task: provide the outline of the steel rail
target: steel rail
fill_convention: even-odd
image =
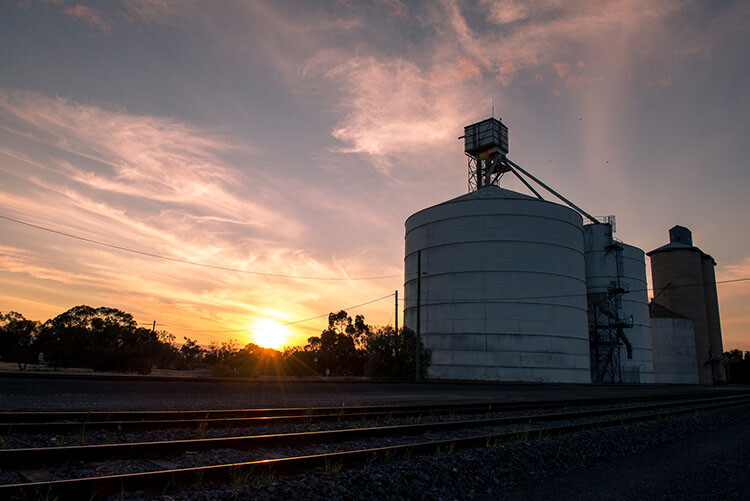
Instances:
[[[190,451],[202,451],[216,449],[232,449],[247,450],[257,448],[273,448],[325,443],[337,443],[365,438],[422,435],[426,433],[492,426],[497,426],[594,417],[608,415],[634,413],[689,405],[736,401],[750,401],[750,395],[721,397],[710,399],[697,399],[637,406],[603,408],[569,412],[521,415],[468,420],[341,429],[293,433],[163,441],[16,449],[0,449],[0,467],[12,467],[16,468],[42,464],[51,465],[69,461],[98,461],[108,459],[138,459],[175,456]]]
[[[615,426],[659,419],[747,403],[744,399],[659,412],[528,430],[400,445],[351,451],[218,465],[75,479],[4,485],[0,485],[0,499],[27,499],[36,497],[66,499],[89,499],[107,496],[131,490],[169,491],[187,483],[206,482],[219,483],[249,481],[255,476],[261,477],[268,474],[294,474],[332,466],[336,469],[368,464],[378,460],[437,453],[459,449],[482,447],[494,447],[500,443],[516,440],[540,440],[585,430]]]
[[[148,411],[104,411],[82,412],[73,411],[53,412],[16,412],[8,411],[0,412],[0,433],[6,433],[10,430],[21,431],[20,425],[27,426],[29,430],[35,430],[28,425],[35,423],[50,424],[60,422],[90,427],[97,423],[148,421],[161,422],[171,420],[179,421],[196,420],[259,417],[265,418],[278,417],[303,416],[307,418],[330,415],[369,414],[383,414],[401,412],[431,412],[435,413],[461,411],[469,409],[501,411],[506,410],[523,410],[608,404],[623,402],[667,401],[694,397],[715,396],[717,392],[700,392],[690,394],[654,395],[613,398],[594,398],[514,402],[504,401],[471,401],[454,404],[438,404],[324,407],[308,408],[288,408],[208,410]],[[743,394],[742,390],[722,392],[723,395]]]

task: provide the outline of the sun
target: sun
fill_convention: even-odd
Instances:
[[[265,348],[280,349],[284,346],[289,333],[288,327],[274,320],[267,318],[262,318],[254,323],[252,330],[252,334],[255,344]]]

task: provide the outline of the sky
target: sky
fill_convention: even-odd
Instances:
[[[132,314],[140,325],[168,330],[180,340],[257,342],[271,331],[292,346],[323,330],[328,312],[344,309],[378,326],[394,323],[394,290],[403,295],[404,221],[411,213],[467,192],[467,163],[460,140],[464,126],[496,114],[510,128],[510,157],[593,215],[617,215],[617,238],[648,251],[668,242],[668,229],[678,223],[693,230],[694,243],[717,260],[717,280],[750,278],[749,198],[750,3],[739,1],[455,1],[343,0],[331,2],[144,0],[98,2],[5,0],[0,3],[0,216],[163,258],[115,249],[0,219],[0,309],[43,321],[79,304],[119,308]],[[750,350],[750,281],[718,285],[725,349]],[[503,187],[526,192],[524,187],[504,178]]]

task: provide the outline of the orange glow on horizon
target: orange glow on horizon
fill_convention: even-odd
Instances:
[[[275,349],[279,350],[283,348],[290,334],[289,328],[278,321],[268,318],[262,318],[255,322],[251,332],[254,343],[262,347]]]

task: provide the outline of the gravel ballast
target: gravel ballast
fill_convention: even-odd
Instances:
[[[655,421],[582,432],[541,441],[527,441],[406,459],[395,459],[389,464],[380,463],[333,473],[321,471],[301,475],[273,478],[248,478],[237,481],[242,485],[190,486],[164,496],[135,492],[125,493],[125,499],[201,500],[248,499],[322,500],[337,499],[485,499],[502,498],[512,492],[514,496],[534,494],[537,484],[556,475],[575,474],[607,463],[613,466],[612,479],[617,477],[616,464],[634,456],[649,458],[648,452],[670,447],[705,433],[714,433],[722,436],[721,430],[749,426],[746,417],[750,405]],[[705,493],[694,492],[696,499],[711,499],[712,490],[708,488]],[[627,492],[621,492],[619,498],[628,499]]]
[[[397,383],[366,381],[361,382],[339,381],[334,379],[323,381],[273,381],[221,382],[167,381],[145,377],[137,380],[97,379],[59,379],[52,376],[9,377],[0,375],[0,411],[71,411],[153,410],[190,409],[194,410],[240,408],[334,406],[454,403],[469,401],[532,401],[536,400],[626,397],[684,394],[707,391],[707,387],[666,385],[606,385],[510,383],[405,382]],[[710,388],[711,392],[719,394],[734,389],[730,388]]]

